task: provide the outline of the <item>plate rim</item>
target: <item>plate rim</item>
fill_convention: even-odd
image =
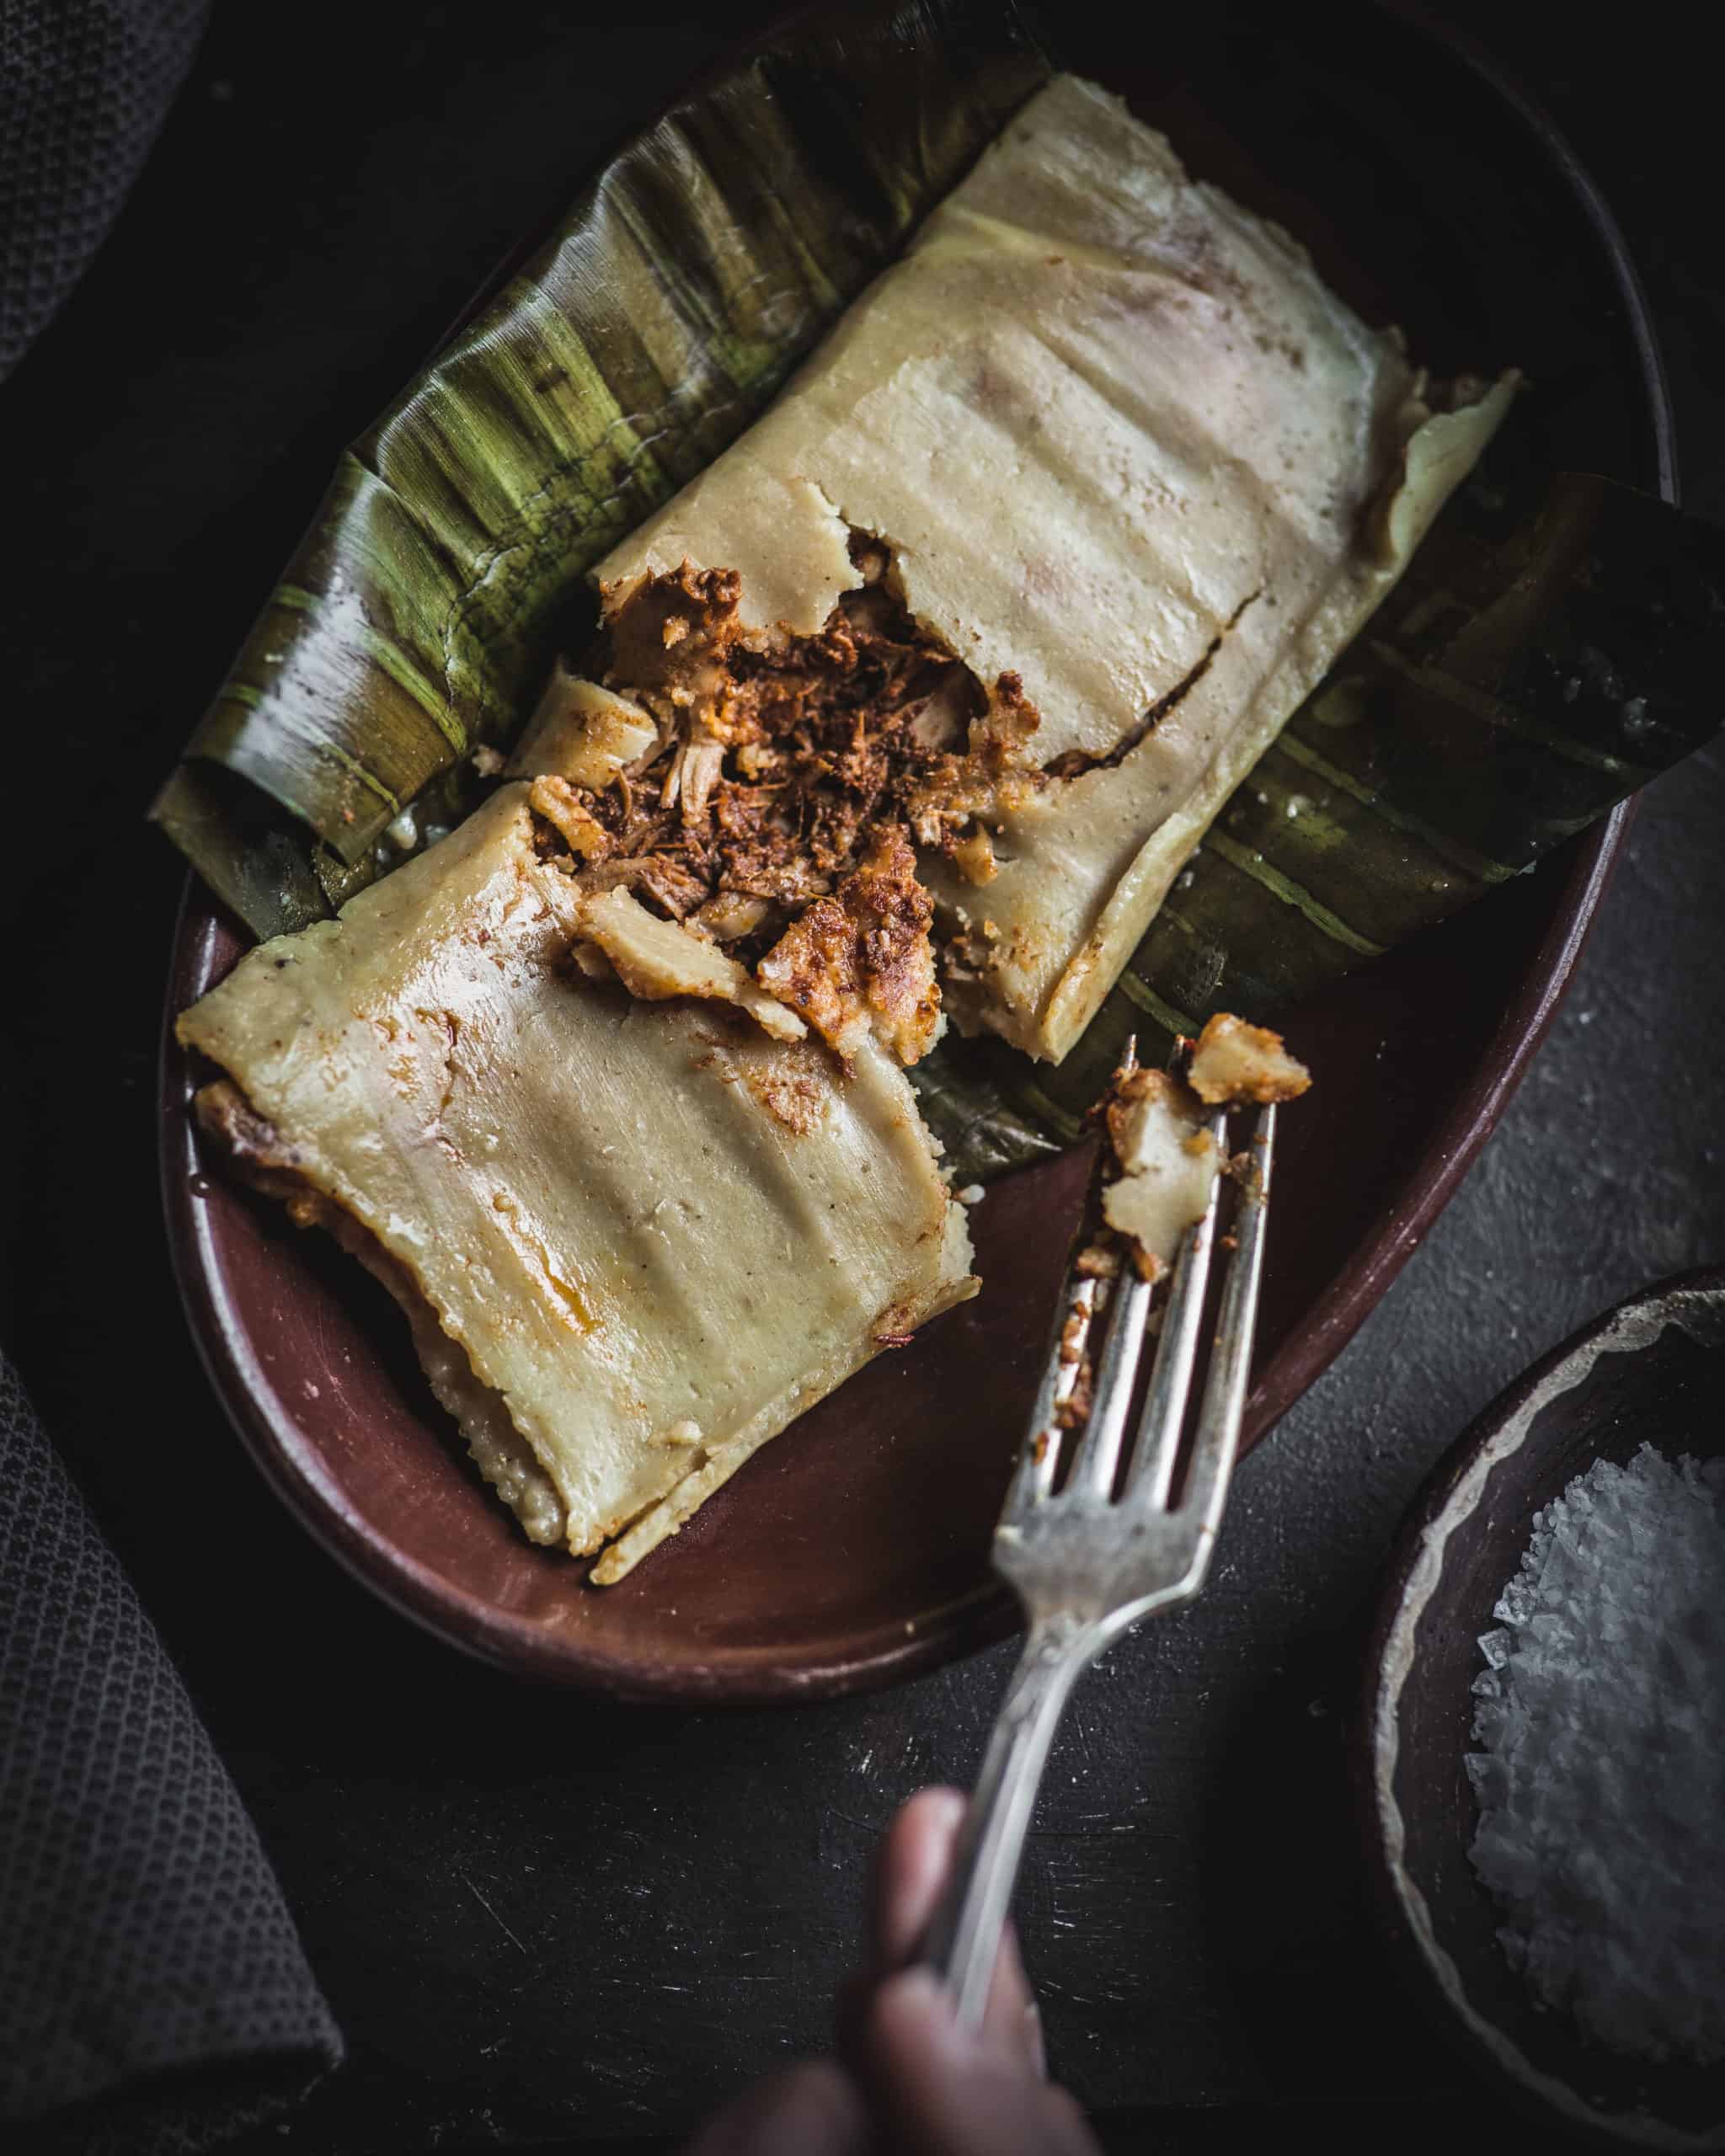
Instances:
[[[420,1566],[349,1505],[291,1420],[271,1414],[248,1333],[221,1289],[203,1208],[194,1201],[200,1166],[189,1114],[190,1059],[174,1038],[174,1022],[206,969],[199,963],[227,914],[189,871],[176,915],[165,989],[158,1077],[158,1166],[174,1280],[200,1358],[218,1401],[268,1484],[327,1552],[391,1607],[443,1641],[493,1666],[623,1701],[752,1706],[830,1699],[895,1685],[998,1642],[1022,1627],[1017,1604],[1001,1584],[987,1579],[910,1637],[827,1660],[748,1667],[631,1662],[547,1636]],[[1550,1027],[1583,951],[1637,807],[1633,795],[1567,847],[1567,875],[1549,926],[1454,1106],[1416,1163],[1407,1184],[1331,1283],[1310,1322],[1259,1373],[1247,1404],[1242,1450],[1259,1442],[1340,1354],[1444,1209],[1492,1132]],[[1645,392],[1659,494],[1674,505],[1679,498],[1674,423],[1658,334],[1622,232],[1599,188],[1545,109],[1467,38],[1400,0],[1375,0],[1380,12],[1455,56],[1527,130],[1564,181],[1594,232],[1625,306]],[[712,71],[704,69],[677,88],[668,104]],[[772,25],[737,55],[775,34]],[[1565,867],[1561,852],[1545,873]]]

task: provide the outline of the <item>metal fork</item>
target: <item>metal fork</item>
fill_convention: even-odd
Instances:
[[[1149,1388],[1123,1477],[1122,1444],[1151,1310],[1151,1289],[1128,1265],[1111,1283],[1068,1272],[1048,1361],[1025,1442],[993,1540],[993,1562],[1023,1603],[1028,1636],[991,1734],[947,1888],[924,1941],[922,1956],[943,1978],[962,2027],[980,2025],[1039,1785],[1059,1720],[1079,1675],[1103,1650],[1145,1617],[1195,1596],[1208,1571],[1237,1449],[1255,1326],[1274,1129],[1274,1107],[1259,1112],[1234,1226],[1234,1247],[1185,1481],[1178,1502],[1170,1497],[1197,1354],[1222,1179],[1218,1173],[1204,1218],[1187,1230],[1178,1253]],[[1072,1396],[1084,1349],[1104,1300],[1106,1330],[1092,1400],[1061,1487],[1055,1488],[1068,1433],[1058,1412]],[[1224,1118],[1211,1124],[1223,1160]]]

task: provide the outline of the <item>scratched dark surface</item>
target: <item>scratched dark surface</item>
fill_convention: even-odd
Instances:
[[[764,10],[430,4],[267,10],[224,0],[196,72],[130,208],[82,288],[0,398],[7,704],[8,1108],[0,1175],[14,1226],[4,1334],[179,1657],[256,1813],[353,2052],[285,2137],[307,2152],[656,2140],[773,2062],[824,2041],[827,1998],[853,1949],[861,1870],[893,1806],[920,1782],[969,1772],[1006,1673],[998,1652],[882,1697],[793,1712],[699,1716],[607,1710],[516,1688],[421,1638],[349,1583],[275,1508],[215,1410],[177,1315],[153,1193],[151,1055],[179,872],[139,814],[346,440],[383,403],[501,251],[601,151]],[[1081,1694],[1060,1739],[1027,1864],[1022,1923],[1057,2067],[1122,2146],[1254,2147],[1294,2115],[1338,2143],[1386,2132],[1381,2105],[1472,2100],[1466,2074],[1391,1986],[1364,1910],[1346,1786],[1346,1725],[1373,1588],[1399,1515],[1447,1441],[1505,1380],[1596,1310],[1650,1277],[1725,1256],[1725,1153],[1714,1070],[1725,1048],[1725,761],[1715,755],[1651,790],[1574,990],[1509,1117],[1444,1219],[1340,1364],[1242,1470],[1218,1573],[1200,1605],[1119,1649]],[[1628,228],[1670,360],[1688,503],[1725,516],[1716,355],[1725,344],[1725,286],[1694,173],[1712,139],[1701,33],[1668,6],[1637,10],[1637,39],[1504,0],[1449,9],[1554,109]]]

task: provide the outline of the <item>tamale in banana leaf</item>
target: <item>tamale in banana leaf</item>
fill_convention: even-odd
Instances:
[[[273,933],[326,913],[476,798],[472,753],[515,732],[575,612],[582,570],[716,454],[770,399],[794,363],[1051,71],[1041,41],[1017,8],[948,1],[804,28],[673,112],[606,169],[542,252],[345,459],[331,495],[156,808],[164,826],[256,933]],[[1398,595],[1239,788],[1084,1041],[1058,1072],[1035,1075],[986,1043],[948,1043],[917,1075],[927,1114],[967,1176],[982,1177],[1066,1141],[1127,1030],[1178,1029],[1222,1002],[1260,1016],[1455,909],[1695,743],[1706,717],[1682,697],[1641,744],[1558,745],[1589,707],[1562,685],[1594,680],[1592,651],[1627,686],[1612,708],[1634,708],[1640,692],[1632,625],[1609,648],[1573,627],[1578,671],[1544,678],[1532,597],[1601,588],[1578,567],[1573,522],[1585,489],[1552,495],[1535,472],[1470,491],[1422,548]],[[1674,573],[1686,546],[1671,515],[1601,485],[1625,529],[1638,517],[1644,586]]]
[[[951,715],[958,686],[944,682],[911,728],[932,757],[966,739],[966,769],[933,761],[897,795],[942,918],[946,1006],[964,1031],[985,1027],[1039,1058],[1059,1061],[1081,1033],[1204,826],[1300,700],[1401,574],[1432,518],[1510,408],[1516,380],[1434,385],[1397,335],[1371,329],[1324,283],[1297,244],[1186,168],[1173,145],[1102,87],[1064,72],[1035,95],[747,434],[596,566],[616,686],[665,669],[623,633],[646,579],[723,573],[737,579],[735,637],[868,632],[856,547],[882,550],[884,588],[967,672],[973,703],[967,733]],[[738,751],[739,778],[784,782],[778,751],[741,742],[750,692],[746,669],[719,710],[692,682],[665,723]],[[697,632],[703,670],[722,663],[713,625]],[[853,707],[863,739],[887,738],[866,703]]]

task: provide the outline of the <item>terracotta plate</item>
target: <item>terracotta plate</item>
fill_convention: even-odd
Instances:
[[[1624,1465],[1647,1440],[1664,1453],[1716,1460],[1725,1450],[1717,1406],[1725,1376],[1725,1273],[1715,1269],[1655,1284],[1599,1318],[1530,1370],[1485,1411],[1432,1476],[1404,1527],[1375,1630],[1358,1763],[1381,1906],[1411,1974],[1450,2031],[1515,2090],[1578,2123],[1643,2147],[1673,2151],[1725,2150],[1725,2065],[1634,2060],[1584,2039],[1568,2016],[1539,2005],[1497,1941],[1503,1916],[1466,1857],[1479,1813],[1464,1767],[1482,1660],[1477,1640],[1493,1627],[1493,1606],[1527,1549],[1535,1513],[1601,1457]]]
[[[265,1474],[327,1548],[394,1604],[452,1641],[503,1664],[626,1696],[759,1700],[819,1697],[888,1683],[1003,1636],[1015,1619],[986,1566],[986,1543],[1031,1390],[1083,1164],[1064,1161],[999,1186],[975,1219],[985,1294],[875,1364],[758,1455],[681,1534],[613,1589],[586,1590],[572,1561],[530,1547],[465,1464],[416,1369],[399,1315],[355,1266],[202,1171],[184,1109],[191,1075],[170,1045],[163,1073],[163,1156],[170,1227],[189,1312],[214,1383]],[[1552,460],[1669,490],[1669,420],[1649,329],[1619,237],[1590,186],[1546,124],[1454,49],[1380,9],[1268,10],[1215,8],[1203,28],[1162,13],[1074,38],[1065,56],[1168,131],[1193,167],[1300,233],[1327,278],[1371,319],[1397,319],[1437,368],[1521,364],[1537,386],[1518,419]],[[1447,927],[1367,968],[1300,1013],[1294,1031],[1321,1080],[1284,1148],[1248,1442],[1263,1436],[1344,1344],[1441,1208],[1500,1112],[1562,991],[1622,833],[1622,815]],[[195,889],[186,899],[168,1001],[177,1011],[222,975],[242,948],[234,927]]]

